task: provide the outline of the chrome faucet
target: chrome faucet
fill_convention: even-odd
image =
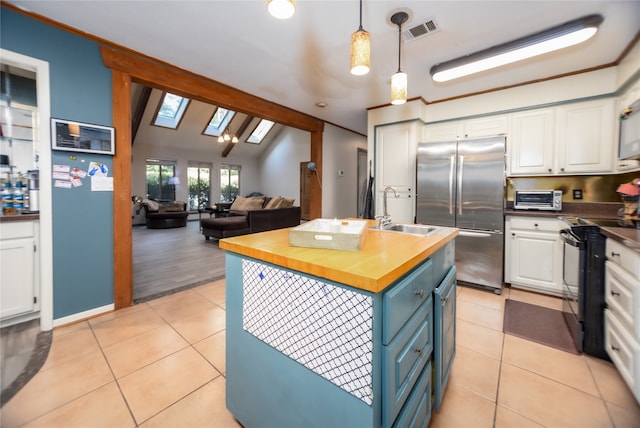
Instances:
[[[387,225],[391,224],[391,218],[388,212],[387,197],[388,191],[393,191],[395,198],[400,198],[394,187],[388,186],[384,188],[383,197],[383,216],[379,218],[379,228],[381,229]]]

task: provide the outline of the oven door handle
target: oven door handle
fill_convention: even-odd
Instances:
[[[566,229],[559,231],[561,239],[567,244],[577,248],[583,248],[584,246],[584,242],[582,241],[567,229]]]

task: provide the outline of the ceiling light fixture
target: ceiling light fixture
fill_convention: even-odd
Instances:
[[[295,0],[267,0],[268,5],[267,7],[270,14],[274,17],[280,19],[287,19],[294,15],[295,9]]]
[[[370,35],[362,26],[362,0],[360,0],[360,22],[358,30],[351,35],[351,54],[350,58],[351,62],[351,74],[356,75],[364,75],[368,73],[370,68]]]
[[[536,56],[581,43],[592,37],[597,31],[599,26],[603,21],[603,16],[595,14],[586,16],[546,30],[539,33],[533,34],[465,56],[433,66],[430,71],[433,80],[437,82],[444,82]]]
[[[407,100],[407,74],[401,71],[401,25],[406,22],[408,18],[408,14],[405,12],[397,12],[391,16],[390,21],[394,24],[398,26],[398,70],[391,78],[391,104],[397,105],[404,104]]]
[[[227,127],[223,133],[219,135],[218,140],[216,140],[220,143],[229,142],[234,143],[238,143],[239,141],[238,137],[230,132],[229,127]]]

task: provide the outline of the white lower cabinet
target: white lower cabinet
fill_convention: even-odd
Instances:
[[[558,232],[565,227],[560,220],[547,218],[508,216],[505,225],[505,281],[516,287],[561,296],[562,292],[563,254],[563,244]]]
[[[640,404],[640,253],[608,237],[607,242],[605,285],[605,298],[607,306],[605,310],[605,343],[606,351],[633,393],[636,399]]]
[[[37,263],[37,241],[38,223],[34,221],[13,221],[0,223],[0,321],[6,324],[8,319],[33,312],[38,309],[38,285],[36,273]]]

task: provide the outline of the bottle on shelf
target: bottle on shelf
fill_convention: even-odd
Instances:
[[[21,178],[17,178],[13,194],[13,206],[15,214],[19,215],[23,213],[24,209],[24,193]]]
[[[14,215],[15,213],[13,203],[13,194],[11,190],[11,184],[10,180],[7,180],[4,185],[2,192],[2,215]]]

